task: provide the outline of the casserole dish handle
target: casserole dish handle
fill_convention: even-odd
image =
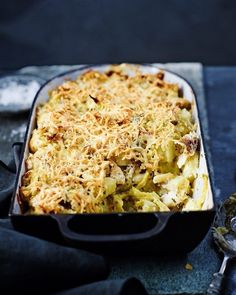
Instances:
[[[93,243],[98,242],[107,243],[117,241],[115,242],[120,242],[142,240],[151,238],[160,234],[165,228],[167,224],[169,219],[173,213],[164,213],[160,214],[156,213],[152,213],[155,217],[155,221],[154,225],[152,225],[146,230],[135,233],[115,234],[91,234],[81,233],[74,230],[70,227],[70,223],[75,217],[70,215],[66,216],[62,216],[54,215],[52,216],[57,222],[60,231],[63,237],[67,240],[71,242],[89,242]],[[122,219],[122,214],[118,214]]]

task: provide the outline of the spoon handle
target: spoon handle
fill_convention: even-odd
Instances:
[[[213,274],[213,279],[207,291],[206,295],[217,295],[221,294],[221,290],[222,284],[224,278],[224,274],[223,274],[219,272]]]
[[[213,279],[207,291],[206,295],[217,295],[221,294],[222,284],[222,283],[224,279],[224,274],[227,264],[227,263],[230,258],[229,256],[225,255],[220,269],[219,272],[213,274]]]

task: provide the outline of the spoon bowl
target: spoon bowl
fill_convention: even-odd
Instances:
[[[216,214],[212,230],[215,243],[222,254],[223,252],[224,258],[221,267],[219,271],[213,275],[213,279],[207,291],[207,295],[214,295],[221,294],[222,287],[222,283],[224,279],[224,273],[227,266],[228,261],[236,257],[236,193],[232,194],[220,207]]]

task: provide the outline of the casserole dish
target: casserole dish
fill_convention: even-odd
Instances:
[[[65,79],[73,80],[78,76],[86,72],[90,69],[102,72],[106,71],[110,65],[85,67],[65,73],[54,78],[45,84],[37,94],[32,108],[21,159],[14,193],[10,213],[15,228],[44,238],[58,241],[63,240],[80,247],[95,251],[104,252],[110,251],[130,253],[153,253],[158,254],[164,252],[168,253],[185,252],[189,252],[202,240],[209,228],[214,215],[214,204],[209,174],[202,139],[199,119],[196,98],[191,87],[184,79],[173,73],[164,70],[164,82],[177,84],[183,95],[191,104],[192,108],[192,114],[197,125],[197,134],[200,139],[199,164],[198,173],[207,176],[207,187],[206,194],[203,205],[201,210],[187,211],[147,212],[92,213],[74,214],[27,214],[27,209],[22,201],[20,193],[20,189],[22,185],[22,177],[26,171],[25,163],[29,153],[29,146],[32,133],[36,125],[36,110],[39,104],[45,103],[48,99],[48,93],[56,87],[62,84]],[[161,70],[153,66],[145,65],[127,67],[130,75],[132,75],[132,68],[138,67],[141,73],[158,74]],[[194,190],[196,194],[201,192],[202,188],[202,182],[197,180]]]

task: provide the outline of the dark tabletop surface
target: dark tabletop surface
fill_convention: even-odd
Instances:
[[[214,171],[214,179],[217,192],[217,202],[222,201],[232,193],[236,191],[236,67],[204,67],[204,82],[209,124],[210,142],[210,146]],[[203,290],[206,289],[211,279],[212,274],[219,269],[222,257],[216,252],[212,244],[210,232],[205,239],[199,246],[200,250],[194,251],[191,255],[191,261],[187,261],[188,258],[176,258],[177,263],[180,259],[184,262],[189,262],[193,264],[193,271],[186,271],[186,280],[193,285],[192,289],[187,287],[186,291],[193,290],[190,294],[203,294]],[[15,137],[11,130],[20,126],[24,127],[28,114],[20,114],[13,117],[5,117],[0,114],[0,125],[9,130],[9,137],[4,138],[0,138],[0,159],[7,162],[10,158],[10,151],[13,141],[23,141],[22,132],[19,132]],[[121,261],[113,260],[113,277],[126,275],[129,271],[138,276],[145,284],[145,276],[149,275],[156,270],[145,269],[145,261],[143,261],[144,265],[142,274],[135,272],[135,266],[138,262],[134,260],[128,263],[126,268],[127,272],[122,273]],[[168,292],[168,284],[171,284],[171,280],[175,280],[179,278],[175,274],[175,269],[165,269],[161,276],[164,280],[166,277],[166,284],[162,284],[162,289],[160,292],[150,289],[152,294],[173,294]],[[223,294],[236,294],[236,263],[232,263],[227,275],[227,291]],[[168,258],[156,261],[164,266],[168,263]],[[204,284],[198,284],[202,277],[205,276]],[[202,256],[198,253],[204,253],[204,251],[210,252]],[[184,292],[183,287],[179,293]]]
[[[157,60],[161,62],[176,61],[194,61],[199,60],[204,63],[215,65],[236,64],[236,44],[235,39],[236,29],[235,20],[236,2],[228,0],[206,0],[202,1],[190,0],[147,0],[121,0],[117,1],[101,0],[97,1],[93,0],[56,0],[11,0],[9,1],[1,1],[0,18],[0,64],[2,68],[9,68],[22,67],[29,64],[41,65],[48,64],[70,64],[116,62],[122,61],[137,62],[152,62]]]

